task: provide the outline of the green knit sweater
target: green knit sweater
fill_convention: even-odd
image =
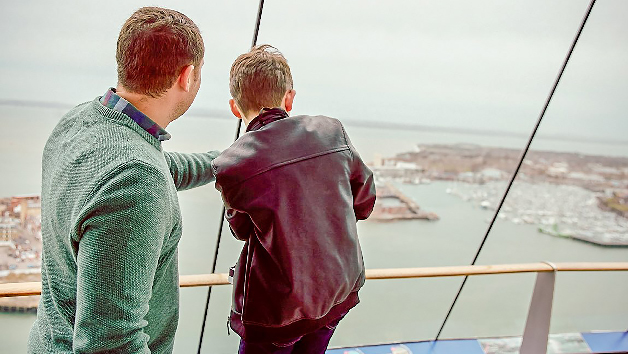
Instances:
[[[176,191],[207,184],[215,179],[210,164],[219,152],[188,154],[162,152],[161,143],[126,115],[105,107],[97,99],[76,107],[63,117],[52,133],[44,149],[42,169],[42,226],[43,244],[42,267],[42,294],[35,322],[31,331],[28,346],[28,353],[85,353],[104,352],[127,353],[171,353],[177,324],[179,300],[178,289],[177,247],[181,234],[181,215]]]

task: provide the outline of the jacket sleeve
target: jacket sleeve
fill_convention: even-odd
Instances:
[[[350,182],[353,196],[353,203],[355,215],[357,220],[363,220],[369,217],[373,209],[376,198],[376,192],[373,173],[365,164],[345,133],[346,138],[352,155],[352,162]]]
[[[212,151],[205,153],[188,153],[164,152],[164,156],[168,165],[176,187],[180,191],[204,185],[215,180],[214,172],[211,166],[211,162],[218,156],[219,151]]]
[[[234,210],[235,209],[227,209],[225,214],[226,218],[229,223],[230,229],[235,238],[242,241],[247,241],[252,233],[254,232],[254,225],[248,214]]]
[[[130,162],[109,173],[82,209],[80,220],[76,225],[76,233],[72,243],[76,253],[77,281],[73,348],[75,353],[113,352],[120,353],[150,353],[148,346],[149,336],[143,331],[147,324],[145,317],[148,313],[154,279],[162,246],[171,228],[171,212],[163,194],[169,182],[166,176],[154,167],[138,162]]]

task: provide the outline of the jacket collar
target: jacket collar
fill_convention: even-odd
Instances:
[[[262,108],[258,116],[251,120],[247,127],[246,132],[258,130],[264,126],[278,120],[289,117],[288,113],[284,109],[280,108]]]

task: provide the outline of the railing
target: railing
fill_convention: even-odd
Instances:
[[[371,280],[378,279],[394,279],[463,276],[520,273],[532,273],[553,272],[554,270],[549,263],[529,263],[525,264],[486,265],[407,268],[371,269],[366,271],[366,278]],[[555,263],[556,271],[566,272],[583,271],[628,271],[628,262],[607,262],[581,263]],[[216,273],[214,274],[184,275],[180,276],[180,287],[195,287],[206,286],[229,285],[227,273]],[[0,297],[10,297],[36,295],[41,295],[41,282],[24,282],[22,283],[10,283],[0,284]]]
[[[556,272],[605,271],[628,271],[628,262],[562,263],[541,262],[541,263],[494,265],[453,266],[443,267],[408,268],[386,269],[370,269],[366,271],[366,278],[371,280],[380,279],[422,278],[437,277],[467,276],[521,273],[537,273],[537,278],[529,310],[521,347],[520,354],[541,353],[546,353],[549,330]],[[185,275],[180,277],[180,287],[191,287],[225,285],[229,284],[227,274],[223,273],[213,274]],[[0,284],[0,297],[10,297],[36,295],[41,294],[41,282],[25,282]]]

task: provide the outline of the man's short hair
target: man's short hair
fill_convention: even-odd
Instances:
[[[137,10],[123,25],[118,39],[116,56],[118,68],[118,82],[129,91],[154,97],[158,97],[172,86],[184,67],[191,64],[195,66],[196,76],[204,54],[204,44],[199,30],[193,21],[183,14],[174,10],[156,7],[144,7]]]
[[[280,106],[285,93],[293,88],[293,82],[289,66],[284,56],[275,47],[265,44],[254,47],[247,53],[240,55],[234,62],[230,71],[230,92],[238,107],[245,112],[258,111],[265,107],[271,108]]]

